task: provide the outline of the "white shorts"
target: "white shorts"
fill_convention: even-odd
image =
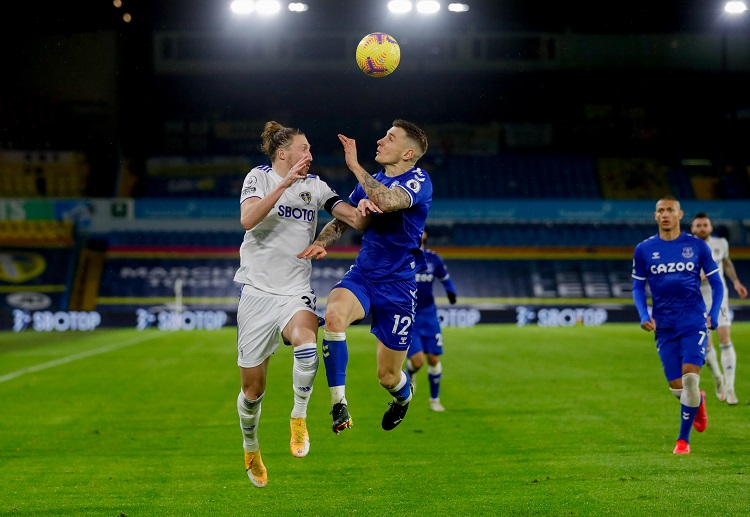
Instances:
[[[280,333],[296,313],[302,310],[306,310],[315,313],[316,298],[312,290],[307,291],[294,295],[274,295],[255,289],[248,285],[243,285],[240,296],[237,317],[237,334],[238,356],[237,364],[242,367],[248,368],[260,365],[279,348],[280,340]]]
[[[714,328],[721,327],[727,327],[731,326],[731,319],[728,301],[728,297],[726,294],[723,298],[719,313],[718,325],[714,324]],[[704,302],[708,311],[712,301],[710,295],[708,298],[704,295]]]

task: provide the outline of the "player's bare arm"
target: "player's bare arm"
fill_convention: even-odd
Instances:
[[[319,259],[324,258],[327,254],[326,248],[339,240],[341,236],[348,227],[347,223],[334,219],[323,228],[314,242],[303,250],[297,257],[303,259]]]
[[[332,215],[337,219],[358,230],[364,230],[369,224],[371,217],[373,203],[370,202],[369,212],[367,208],[354,207],[348,203],[344,202],[340,202],[335,205],[332,211]]]
[[[735,289],[739,296],[743,299],[747,297],[748,293],[747,289],[740,281],[736,273],[736,270],[732,261],[728,258],[723,259],[724,273],[726,277],[732,282]]]
[[[263,220],[267,216],[274,206],[285,190],[297,181],[306,177],[310,164],[310,158],[303,158],[293,166],[279,184],[263,198],[249,198],[244,201],[241,206],[241,224],[245,230],[249,230],[253,228]]]
[[[377,180],[371,175],[359,164],[357,156],[356,141],[343,135],[338,135],[344,149],[346,163],[349,168],[354,174],[370,199],[374,202],[381,211],[388,212],[410,207],[411,200],[407,193],[401,188],[390,189]]]

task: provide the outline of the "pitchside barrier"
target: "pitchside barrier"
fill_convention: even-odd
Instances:
[[[598,252],[573,248],[548,249],[470,248],[438,248],[458,289],[459,304],[448,305],[439,281],[434,286],[441,322],[445,327],[468,327],[485,323],[504,323],[553,327],[600,325],[609,322],[638,322],[631,298],[631,249],[609,249]],[[99,280],[96,305],[87,310],[72,310],[63,301],[38,290],[16,291],[3,297],[0,307],[0,328],[21,331],[83,331],[109,327],[157,328],[163,330],[215,329],[235,325],[239,286],[232,280],[239,261],[235,248],[190,248],[116,247],[106,250]],[[327,294],[353,263],[357,249],[333,249],[325,259],[313,263],[312,286],[317,295],[317,311],[323,315]],[[730,304],[736,320],[750,321],[750,304],[738,298],[730,286]],[[734,260],[740,277],[750,279],[750,261],[743,258]],[[49,255],[48,260],[66,261]],[[61,277],[56,285],[65,284]]]

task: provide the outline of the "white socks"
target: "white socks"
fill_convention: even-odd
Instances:
[[[257,437],[257,429],[261,412],[261,404],[264,394],[260,395],[256,400],[247,400],[241,390],[237,400],[237,404],[243,438],[243,444],[245,452],[254,452],[259,450],[259,445]]]
[[[715,346],[713,346],[707,350],[705,360],[706,364],[709,368],[714,379],[723,379],[724,377],[722,371],[720,367],[715,348]]]
[[[721,362],[724,373],[725,385],[728,390],[734,390],[734,386],[736,369],[736,353],[732,341],[725,345],[720,345],[721,351]]]
[[[313,383],[318,369],[319,361],[316,343],[307,343],[294,348],[293,377],[294,403],[294,407],[291,413],[291,418],[305,418],[310,396],[313,389]]]

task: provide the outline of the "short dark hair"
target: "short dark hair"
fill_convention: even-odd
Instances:
[[[703,218],[711,220],[710,219],[710,217],[704,212],[697,212],[693,217],[691,221],[693,221],[697,219],[701,219]]]
[[[402,119],[395,119],[392,124],[395,127],[403,129],[406,133],[408,138],[412,140],[417,144],[418,148],[416,151],[417,156],[415,161],[422,157],[426,152],[428,148],[428,142],[426,134],[422,129],[415,124]]]

